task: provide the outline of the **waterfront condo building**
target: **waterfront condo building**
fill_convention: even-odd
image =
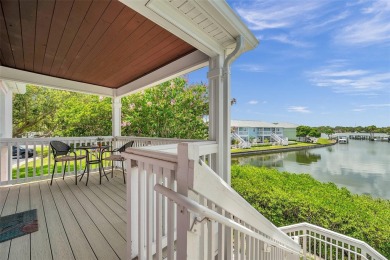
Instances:
[[[299,126],[295,124],[282,122],[278,123],[272,123],[260,121],[240,120],[232,120],[231,123],[232,131],[238,135],[247,142],[256,143],[272,142],[272,134],[275,134],[281,138],[288,138],[288,140],[297,140],[296,132],[296,128]]]

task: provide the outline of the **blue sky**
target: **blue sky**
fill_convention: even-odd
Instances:
[[[232,119],[255,120],[270,122],[288,122],[302,125],[317,126],[323,125],[338,126],[362,126],[375,125],[379,127],[390,126],[390,0],[368,1],[317,0],[313,1],[283,0],[277,1],[239,0],[228,0],[229,4],[238,14],[260,41],[258,48],[240,56],[232,65],[231,88],[233,97],[237,99],[237,104],[232,107]],[[190,82],[207,82],[207,69],[202,69],[188,75]]]

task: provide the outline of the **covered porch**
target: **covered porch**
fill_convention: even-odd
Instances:
[[[0,50],[0,156],[1,216],[23,211],[32,208],[37,208],[40,225],[39,231],[29,235],[1,243],[0,248],[1,255],[7,255],[9,259],[48,259],[53,258],[74,259],[125,259],[147,259],[141,246],[144,238],[138,236],[131,241],[125,237],[130,215],[122,203],[132,201],[125,197],[125,185],[115,179],[96,187],[96,175],[91,175],[90,184],[85,187],[82,182],[76,186],[72,181],[72,168],[65,169],[70,178],[59,179],[50,187],[47,182],[53,161],[44,161],[45,153],[50,152],[49,142],[54,139],[77,145],[95,141],[96,137],[85,137],[21,139],[12,138],[12,97],[14,93],[24,94],[26,84],[85,93],[112,98],[112,135],[105,138],[105,142],[114,147],[118,147],[130,138],[121,136],[121,97],[161,83],[197,69],[208,66],[207,76],[209,80],[209,140],[220,145],[213,147],[213,154],[207,157],[213,168],[226,182],[230,182],[230,160],[229,151],[230,135],[230,64],[241,54],[256,47],[259,42],[225,1],[170,1],[148,0],[132,1],[122,0],[86,1],[19,1],[1,1],[0,23],[1,33]],[[177,238],[176,229],[170,223],[168,231],[168,215],[172,217],[176,211],[176,206],[165,198],[163,203],[165,228],[159,249],[164,248]],[[12,158],[12,148],[21,145],[40,151],[29,158]],[[185,142],[195,140],[152,140],[148,142],[138,139],[137,147]],[[172,169],[163,171],[166,184],[175,182],[176,172]],[[152,259],[150,252],[159,260],[164,256],[148,245],[148,259]],[[149,189],[137,201],[142,204],[154,191]],[[142,183],[137,184],[128,177],[134,186],[129,194],[135,194]],[[146,221],[132,220],[134,224],[146,225]],[[173,259],[174,252],[170,246],[168,259]],[[60,171],[55,175],[60,178]]]
[[[214,168],[229,184],[230,164],[229,148],[230,136],[230,64],[243,53],[256,47],[259,42],[225,1],[166,1],[152,0],[129,1],[125,0],[85,1],[74,0],[55,2],[19,0],[1,2],[1,11],[0,24],[1,28],[0,83],[0,139],[12,138],[12,93],[23,93],[27,84],[104,96],[112,98],[112,137],[121,137],[121,98],[134,92],[153,86],[189,72],[208,66],[207,76],[209,80],[209,139],[217,142],[220,146]],[[9,183],[9,147],[1,145],[1,167],[0,183]]]

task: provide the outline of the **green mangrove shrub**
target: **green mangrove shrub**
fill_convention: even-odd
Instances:
[[[286,172],[280,172],[276,169],[260,168],[252,166],[246,166],[232,165],[232,187],[254,207],[277,226],[283,226],[302,222],[306,222],[326,228],[364,241],[390,259],[390,200],[375,199],[370,196],[353,194],[345,188],[338,188],[334,183],[322,183],[317,181],[308,174],[294,174]]]

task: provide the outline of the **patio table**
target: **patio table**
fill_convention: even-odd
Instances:
[[[91,163],[92,164],[98,164],[99,168],[99,170],[100,180],[103,175],[109,180],[107,176],[103,170],[102,159],[102,155],[105,149],[107,149],[111,146],[107,145],[92,145],[88,146],[80,146],[75,149],[81,149],[86,151],[86,164],[88,173],[87,177],[87,181],[86,184],[88,184],[88,180],[90,168]],[[80,179],[80,182],[83,177],[83,174]],[[95,156],[95,158],[92,157]]]

